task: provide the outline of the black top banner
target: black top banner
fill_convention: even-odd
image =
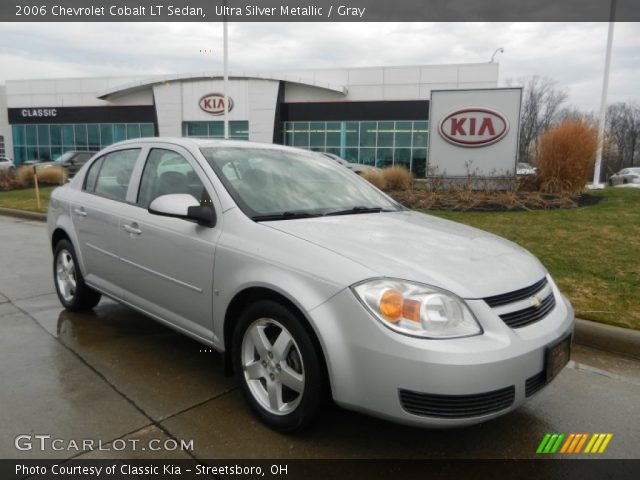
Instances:
[[[392,0],[164,0],[7,0],[0,3],[0,21],[5,22],[190,22],[216,22],[220,21],[241,22],[350,22],[433,21],[461,22],[472,21],[530,21],[535,22],[572,21],[609,21],[613,10],[615,19],[627,22],[640,21],[640,11],[637,0]]]

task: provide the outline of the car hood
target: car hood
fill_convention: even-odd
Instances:
[[[265,225],[330,250],[344,257],[367,267],[379,275],[417,281],[449,290],[464,298],[480,298],[508,292],[529,286],[546,275],[546,271],[537,259],[516,244],[481,230],[416,212],[405,211],[399,212],[361,214],[266,222]]]

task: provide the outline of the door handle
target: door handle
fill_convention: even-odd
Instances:
[[[87,213],[83,207],[79,207],[81,208],[76,208],[72,211],[77,215],[83,217],[87,217]]]
[[[123,228],[127,233],[135,235],[139,235],[143,232],[138,227],[137,223],[132,223],[134,224],[126,225],[128,224],[123,225]]]

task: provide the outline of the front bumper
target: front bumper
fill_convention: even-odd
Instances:
[[[401,335],[385,327],[365,310],[348,288],[309,313],[323,348],[329,372],[333,398],[341,406],[404,424],[440,427],[453,427],[478,423],[501,415],[516,408],[543,386],[540,382],[544,368],[546,347],[573,332],[575,314],[570,304],[561,294],[553,282],[549,278],[557,305],[546,317],[528,326],[516,329],[509,328],[483,300],[466,300],[485,332],[475,337],[432,340]],[[489,413],[483,413],[482,409],[468,411],[481,412],[462,418],[443,418],[439,416],[409,413],[417,409],[406,407],[420,402],[420,398],[413,397],[408,400],[405,392],[426,396],[426,401],[446,404],[450,395],[451,401],[482,400],[489,394],[494,394],[489,400],[495,408]]]

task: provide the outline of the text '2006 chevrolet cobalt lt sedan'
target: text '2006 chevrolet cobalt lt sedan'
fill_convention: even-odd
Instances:
[[[477,423],[509,412],[547,384],[568,361],[574,318],[572,308],[539,261],[517,245],[482,231],[406,209],[349,170],[309,152],[280,146],[228,141],[157,138],[120,142],[96,154],[68,184],[53,191],[48,214],[49,233],[54,254],[53,276],[60,301],[69,310],[91,309],[104,294],[218,350],[238,376],[244,395],[255,414],[271,427],[287,432],[307,426],[318,413],[326,395],[342,406],[406,424],[443,427]]]

